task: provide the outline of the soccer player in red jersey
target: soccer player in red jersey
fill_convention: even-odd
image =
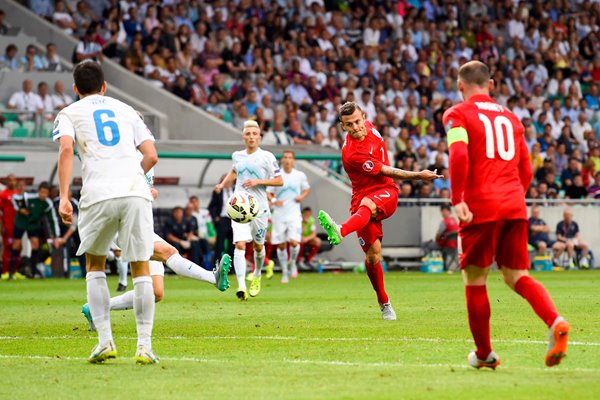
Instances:
[[[377,296],[383,320],[395,320],[396,316],[384,287],[382,266],[380,261],[381,255],[381,241],[383,237],[382,220],[391,216],[396,211],[398,200],[398,188],[393,179],[431,181],[442,176],[433,171],[426,170],[418,172],[407,171],[391,167],[385,142],[370,121],[365,120],[365,114],[355,102],[347,102],[339,108],[339,117],[342,127],[348,134],[342,149],[342,163],[352,183],[351,217],[340,226],[322,209],[318,216],[320,223],[327,233],[329,241],[334,245],[340,244],[343,238],[353,232],[357,232],[359,242],[366,255],[365,261],[366,271]]]
[[[527,249],[528,228],[525,195],[532,178],[532,172],[527,148],[524,139],[524,127],[518,118],[510,111],[495,102],[489,94],[493,87],[488,66],[478,61],[470,61],[459,69],[458,87],[466,101],[449,109],[444,113],[443,121],[446,128],[450,155],[451,200],[460,221],[460,236],[462,243],[461,267],[466,288],[466,299],[469,323],[477,350],[470,353],[468,359],[470,365],[476,368],[486,367],[495,369],[500,363],[498,355],[492,351],[490,337],[490,307],[486,287],[486,281],[490,266],[494,260],[500,268],[505,282],[508,286],[528,301],[535,312],[550,328],[549,344],[545,361],[547,366],[557,365],[566,354],[569,325],[558,313],[546,289],[528,274],[529,260]]]
[[[6,183],[6,187],[0,194],[0,212],[2,215],[0,221],[0,233],[2,236],[3,243],[2,262],[2,267],[1,280],[7,280],[13,276],[22,277],[22,275],[15,271],[9,271],[10,262],[13,237],[14,223],[16,215],[16,211],[12,202],[12,196],[18,193],[16,177],[12,174],[7,176]]]

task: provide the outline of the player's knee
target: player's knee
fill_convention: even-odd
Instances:
[[[366,256],[366,260],[368,264],[373,265],[379,263],[381,258],[379,253],[368,253]]]
[[[235,247],[236,249],[245,251],[246,247],[246,242],[237,242],[235,245]]]
[[[283,250],[286,249],[286,245],[285,243],[281,243],[277,245],[277,247],[279,250]]]
[[[369,208],[373,214],[374,213],[377,211],[377,207],[374,201],[371,199],[367,197],[364,197],[361,201],[360,205],[369,207]]]
[[[289,242],[289,243],[291,247],[295,247],[299,245],[299,242],[297,241],[292,240],[292,241]]]
[[[567,242],[566,247],[568,251],[573,251],[575,247],[573,242],[572,241],[568,241],[570,242]]]
[[[314,240],[314,245],[318,247],[320,247],[322,243],[322,240],[318,237],[317,236]]]

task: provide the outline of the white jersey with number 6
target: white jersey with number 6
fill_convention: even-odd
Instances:
[[[61,110],[55,120],[53,131],[53,140],[57,141],[61,136],[69,136],[74,139],[82,162],[82,175],[83,183],[81,195],[80,206],[84,208],[104,200],[132,196],[145,198],[151,201],[152,197],[136,150],[139,145],[148,139],[154,141],[153,136],[133,108],[126,104],[113,98],[99,95],[89,95]]]

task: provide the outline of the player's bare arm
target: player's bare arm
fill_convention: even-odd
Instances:
[[[259,185],[266,186],[283,186],[284,182],[283,183],[283,178],[282,176],[278,176],[270,179],[249,179],[244,181],[243,183],[243,187],[247,189],[249,189]]]
[[[59,151],[58,164],[59,188],[60,197],[59,208],[59,214],[64,224],[71,224],[73,219],[73,210],[71,202],[69,199],[69,185],[72,175],[74,151],[74,142],[72,137],[66,136],[62,136],[59,140],[60,147]]]
[[[297,203],[301,203],[310,193],[311,188],[306,188],[301,194],[295,198],[295,200]]]
[[[237,176],[237,172],[233,169],[232,168],[229,172],[221,182],[215,186],[215,189],[216,193],[221,193],[223,187],[227,186],[235,181],[235,180]]]
[[[141,160],[141,165],[145,175],[151,169],[155,166],[158,161],[158,157],[156,149],[154,145],[154,142],[150,140],[146,140],[138,146],[138,150],[142,153],[143,157],[142,162]]]
[[[437,174],[437,170],[432,171],[428,170],[424,170],[416,172],[404,170],[385,165],[383,165],[380,171],[382,175],[396,179],[407,180],[415,180],[432,181],[439,178],[442,178],[443,176]]]

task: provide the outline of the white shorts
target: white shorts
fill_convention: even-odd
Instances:
[[[150,275],[153,276],[164,276],[164,266],[162,262],[158,261],[151,260],[149,261],[149,265]]]
[[[301,216],[299,218],[289,219],[281,219],[274,217],[272,223],[271,244],[277,244],[286,243],[292,241],[301,242],[301,237],[302,221]]]
[[[77,255],[87,253],[99,256],[106,255],[116,235],[119,235],[118,245],[121,249],[123,259],[130,261],[148,261],[153,253],[153,242],[152,238],[153,228],[152,202],[144,198],[132,196],[106,200],[80,209],[78,227],[81,240]]]
[[[243,224],[232,221],[233,239],[233,243],[242,242],[249,242],[253,241],[258,244],[264,244],[269,221],[270,214],[268,212],[264,212],[249,223]]]
[[[153,243],[160,242],[167,242],[164,239],[155,233],[153,231]]]

